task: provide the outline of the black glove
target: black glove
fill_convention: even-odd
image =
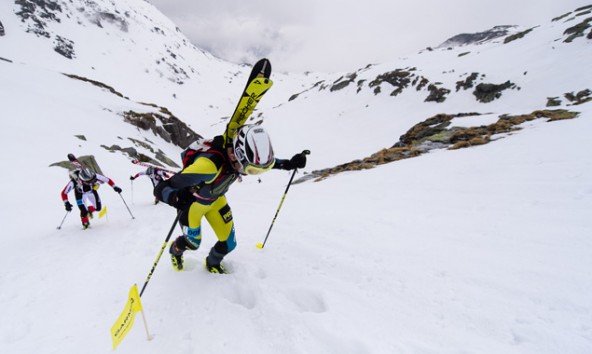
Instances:
[[[120,193],[122,192],[122,189],[117,186],[114,186],[113,189],[115,192]]]
[[[134,181],[133,180],[136,178],[134,176],[130,176],[130,180]]]
[[[193,202],[195,202],[195,198],[192,193],[188,188],[183,188],[185,189],[178,190],[175,194],[170,197],[170,202],[169,204],[180,210],[184,210],[190,207]]]
[[[70,212],[72,209],[72,204],[68,201],[67,200],[64,204],[66,211]]]
[[[302,153],[300,153],[295,155],[290,159],[290,163],[289,164],[291,168],[289,169],[303,168],[306,166],[307,158],[306,160],[306,155]]]

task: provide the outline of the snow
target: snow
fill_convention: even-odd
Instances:
[[[217,239],[205,221],[201,249],[186,253],[186,271],[174,272],[166,249],[141,299],[152,340],[147,340],[140,315],[116,352],[123,353],[592,353],[592,219],[592,158],[587,147],[592,126],[592,105],[566,106],[561,107],[581,113],[575,119],[552,122],[537,120],[522,124],[522,129],[486,145],[453,151],[436,150],[424,155],[362,171],[342,173],[319,182],[292,184],[263,250],[255,247],[266,235],[290,177],[290,172],[275,171],[234,184],[227,195],[236,223],[238,246],[224,261],[231,274],[217,275],[205,272],[202,261]],[[175,218],[175,211],[165,204],[154,205],[149,178],[141,177],[131,183],[128,177],[141,170],[120,153],[109,152],[100,145],[134,146],[127,138],[152,141],[168,156],[178,160],[179,148],[123,122],[122,111],[150,112],[157,109],[115,96],[90,84],[63,76],[67,68],[45,65],[35,58],[18,57],[16,42],[7,42],[0,56],[14,62],[0,61],[2,124],[0,158],[4,165],[0,180],[3,190],[0,271],[0,353],[104,353],[112,350],[109,330],[123,309],[131,285],[143,286]],[[452,82],[473,69],[516,82],[523,90],[507,92],[493,104],[478,104],[467,90],[441,105],[422,102],[426,92],[392,97],[346,91],[335,93],[312,91],[287,104],[288,94],[302,91],[321,77],[280,76],[259,107],[279,157],[287,157],[306,148],[312,149],[306,172],[363,157],[391,145],[414,124],[437,113],[481,112],[486,115],[460,119],[479,123],[502,114],[522,114],[543,108],[547,97],[586,88],[592,81],[584,59],[590,57],[590,44],[583,39],[569,46],[554,42],[563,29],[556,24],[533,31],[532,39],[514,47],[495,45],[478,47],[480,59],[454,55],[447,51],[425,53],[408,58],[420,69]],[[92,228],[83,232],[76,212],[66,214],[59,194],[68,181],[66,170],[48,165],[65,160],[67,153],[94,155],[106,174],[124,190],[120,196],[105,185],[98,191],[109,211],[106,218],[92,220]],[[177,112],[204,111],[208,97],[234,102],[241,75],[222,92],[210,89],[198,102],[189,100],[192,85],[178,89]],[[217,114],[234,104],[211,107],[212,115],[185,117],[197,132],[213,132],[224,126]],[[170,102],[168,85],[139,89],[130,83],[124,91],[132,97],[167,95],[162,102]],[[519,50],[520,68],[508,73],[504,57]],[[4,20],[8,41],[16,21]],[[134,65],[133,60],[122,56],[118,63],[122,67]],[[367,71],[368,77],[387,70],[385,65]],[[455,75],[442,73],[445,66],[456,69]],[[110,61],[98,63],[109,73]],[[135,219],[128,212],[121,197],[127,202]],[[521,50],[531,46],[532,56]],[[93,77],[91,69],[80,74]],[[56,228],[66,215],[62,230]],[[228,65],[208,62],[211,67]]]

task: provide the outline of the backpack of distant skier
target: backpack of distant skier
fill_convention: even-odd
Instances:
[[[200,154],[207,153],[211,153],[209,157],[218,166],[222,164],[225,160],[224,148],[223,147],[224,140],[222,136],[217,136],[212,139],[205,139],[200,137],[192,143],[181,153],[181,157],[184,169],[191,165]]]

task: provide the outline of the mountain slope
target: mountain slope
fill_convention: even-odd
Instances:
[[[306,139],[312,150],[324,155],[316,161],[340,164],[364,157],[395,144],[404,133],[416,123],[440,113],[453,114],[475,112],[489,115],[491,123],[504,114],[527,114],[533,111],[546,108],[550,98],[554,98],[560,104],[551,108],[566,108],[574,103],[564,96],[589,91],[585,97],[590,97],[590,76],[586,60],[592,55],[588,28],[582,36],[567,42],[571,36],[569,29],[586,22],[586,14],[590,7],[586,7],[537,27],[522,37],[505,43],[503,39],[494,40],[483,43],[426,51],[400,59],[396,62],[372,65],[359,70],[323,80],[298,92],[284,92],[283,100],[293,99],[267,113],[266,125],[279,133],[289,131],[298,136],[330,120],[335,127],[331,132],[323,132]],[[482,100],[488,96],[478,91],[479,85],[502,85],[509,82],[509,86],[497,92],[493,91],[486,103]],[[281,118],[288,114],[296,114],[300,118],[292,122]],[[312,169],[330,167],[312,163]],[[335,148],[329,150],[320,149],[328,143]],[[428,100],[439,96],[442,101]]]
[[[513,353],[585,353],[592,350],[590,318],[592,303],[591,257],[592,161],[587,144],[592,125],[590,103],[575,105],[563,93],[581,91],[589,86],[589,70],[583,70],[591,46],[585,36],[564,44],[564,32],[574,23],[575,14],[530,31],[521,40],[423,52],[401,60],[356,71],[358,77],[337,91],[329,88],[343,81],[331,74],[271,75],[275,83],[251,121],[262,121],[271,133],[277,157],[288,157],[306,147],[312,150],[306,172],[363,157],[393,144],[413,125],[438,113],[481,112],[466,119],[484,125],[504,114],[529,113],[546,105],[548,96],[561,99],[560,108],[580,111],[578,118],[553,122],[535,120],[522,123],[522,129],[487,145],[452,151],[442,150],[363,171],[344,173],[320,182],[292,185],[264,250],[255,247],[265,236],[291,173],[276,171],[235,184],[227,194],[237,227],[238,247],[225,261],[232,274],[217,277],[202,270],[203,259],[216,240],[210,227],[204,224],[202,248],[187,255],[187,272],[173,271],[166,250],[142,298],[152,341],[147,340],[140,318],[117,350],[121,353],[309,353],[439,353],[446,352]],[[124,121],[123,112],[161,113],[159,106],[168,107],[203,136],[221,131],[240,91],[245,68],[233,67],[219,79],[216,72],[198,72],[219,83],[192,93],[191,84],[177,85],[148,73],[133,75],[144,87],[128,82],[115,64],[130,68],[136,62],[123,55],[106,55],[96,60],[58,58],[49,44],[44,51],[37,37],[16,47],[15,21],[2,19],[7,32],[0,45],[0,89],[2,121],[0,158],[6,166],[0,177],[3,190],[0,270],[0,353],[104,353],[111,350],[109,330],[124,306],[131,285],[143,285],[175,217],[172,207],[154,204],[149,180],[128,178],[140,170],[122,153],[101,146],[133,147],[145,155],[156,156],[151,148],[178,162],[179,147]],[[108,210],[107,219],[93,220],[91,230],[81,231],[78,214],[65,212],[59,195],[68,178],[64,168],[49,165],[66,159],[66,154],[94,155],[105,173],[124,189],[121,197],[104,185],[99,191]],[[397,88],[387,82],[369,86],[381,74],[415,66],[413,73],[451,91],[444,102],[423,102],[430,92],[411,84],[395,97],[389,94]],[[149,29],[159,16],[143,1],[79,2],[69,4],[98,4],[121,14],[124,8],[146,27],[125,40],[134,55],[146,48],[130,46],[154,35]],[[477,102],[471,89],[455,91],[455,84],[473,70],[486,75],[482,82],[501,83],[508,79],[522,89],[507,89],[491,103]],[[130,98],[120,97],[109,90],[66,76],[62,72],[99,80]],[[98,36],[99,30],[89,25],[75,28]],[[184,92],[171,100],[172,86]],[[97,39],[97,47],[109,48],[109,42]],[[132,219],[121,198],[127,202],[136,219]],[[188,99],[198,92],[205,94],[197,100]],[[65,29],[61,37],[76,38]],[[153,99],[157,107],[139,102]],[[62,230],[55,229],[66,216]]]
[[[61,72],[87,77],[115,88],[135,101],[154,103],[167,107],[177,115],[189,116],[202,113],[206,106],[217,114],[227,114],[227,106],[232,104],[223,96],[210,93],[235,86],[239,93],[242,82],[234,83],[234,78],[243,74],[241,68],[218,59],[192,45],[173,23],[146,1],[138,0],[124,0],[116,2],[105,0],[66,1],[50,0],[6,2],[2,4],[2,13],[13,15],[3,19],[6,34],[2,39],[2,48],[0,56],[18,63],[37,65]],[[185,101],[192,101],[191,111],[184,109]],[[213,108],[222,105],[224,110],[220,113]]]

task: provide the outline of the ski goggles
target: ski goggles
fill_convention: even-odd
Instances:
[[[251,163],[240,148],[234,149],[234,154],[237,160],[236,161],[240,167],[238,170],[239,173],[245,175],[256,175],[261,174],[268,171],[272,169],[275,163],[275,159],[273,159],[265,165],[258,165]]]
[[[272,161],[271,163],[266,166],[257,166],[252,164],[248,164],[247,166],[240,165],[243,167],[243,171],[248,175],[256,175],[261,174],[268,171],[272,169],[275,161]]]

